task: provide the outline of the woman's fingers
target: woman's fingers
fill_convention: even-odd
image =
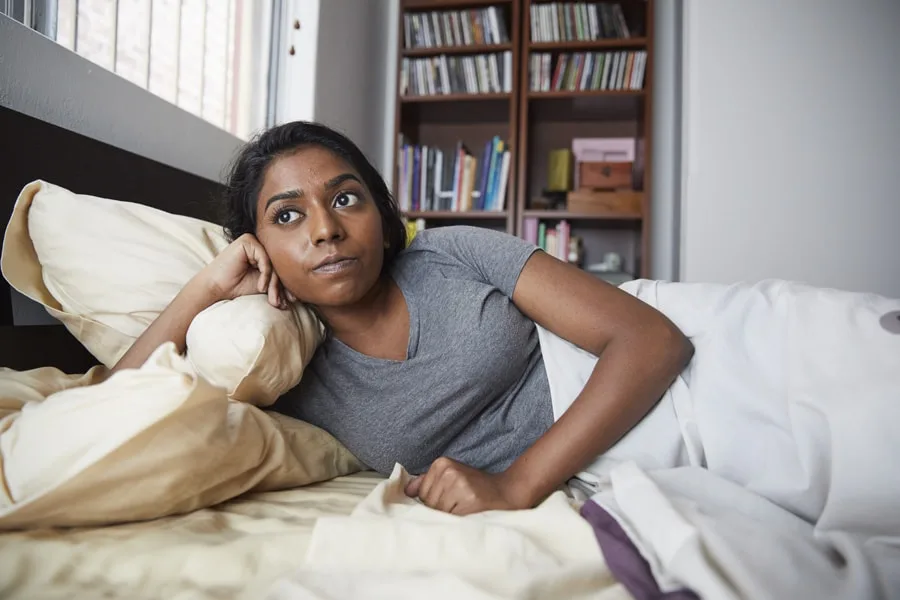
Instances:
[[[267,301],[276,308],[287,309],[287,300],[295,301],[294,296],[284,289],[271,264],[270,260],[261,243],[253,235],[245,234],[242,245],[246,258],[247,270],[244,275],[244,280],[249,284],[253,275],[249,268],[255,268],[258,272],[256,283],[256,292],[267,295]]]
[[[434,461],[423,477],[421,482],[418,487],[417,495],[427,506],[438,509],[447,490],[453,486],[453,469],[455,462],[445,457],[441,457]]]
[[[269,279],[268,292],[268,302],[274,307],[279,308],[283,308],[283,304],[280,291],[281,287],[277,274],[273,273]]]
[[[412,478],[407,484],[405,488],[405,492],[407,496],[412,497],[418,497],[420,492],[421,485],[423,481],[424,475],[419,475]]]
[[[272,269],[267,255],[261,244],[254,239],[246,239],[246,254],[250,265],[255,267],[260,272],[257,281],[257,292],[262,294],[267,292],[271,284]]]

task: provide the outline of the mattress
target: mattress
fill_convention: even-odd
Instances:
[[[165,598],[169,599],[262,598],[273,581],[294,569],[305,555],[317,517],[346,515],[384,479],[381,475],[367,471],[296,489],[246,495],[218,506],[183,515],[115,526],[53,530],[35,530],[0,534],[0,599],[80,598]]]

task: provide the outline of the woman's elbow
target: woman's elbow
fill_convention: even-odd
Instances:
[[[657,334],[659,347],[663,349],[665,354],[669,360],[665,361],[675,369],[676,373],[680,373],[690,362],[693,357],[695,350],[694,346],[690,339],[673,323],[667,319],[663,319],[663,322],[659,328]]]

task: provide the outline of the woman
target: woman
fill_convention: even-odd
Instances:
[[[416,474],[406,491],[431,507],[456,514],[532,507],[616,442],[650,410],[693,355],[690,341],[662,314],[629,295],[547,255],[519,238],[479,228],[451,227],[422,232],[406,249],[405,230],[396,206],[381,176],[349,139],[319,124],[296,122],[271,129],[245,146],[232,167],[226,191],[227,231],[233,242],[185,287],[114,368],[138,367],[161,342],[172,341],[184,352],[187,327],[198,313],[217,301],[264,292],[272,305],[284,308],[295,299],[311,306],[330,332],[307,369],[298,388],[280,400],[276,409],[327,429],[367,465],[388,474],[397,461]],[[535,323],[599,357],[591,376],[578,398],[555,424]]]

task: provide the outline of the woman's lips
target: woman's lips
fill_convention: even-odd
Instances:
[[[327,274],[335,274],[344,272],[354,267],[356,263],[356,258],[343,258],[333,262],[329,262],[313,269],[316,273]]]

